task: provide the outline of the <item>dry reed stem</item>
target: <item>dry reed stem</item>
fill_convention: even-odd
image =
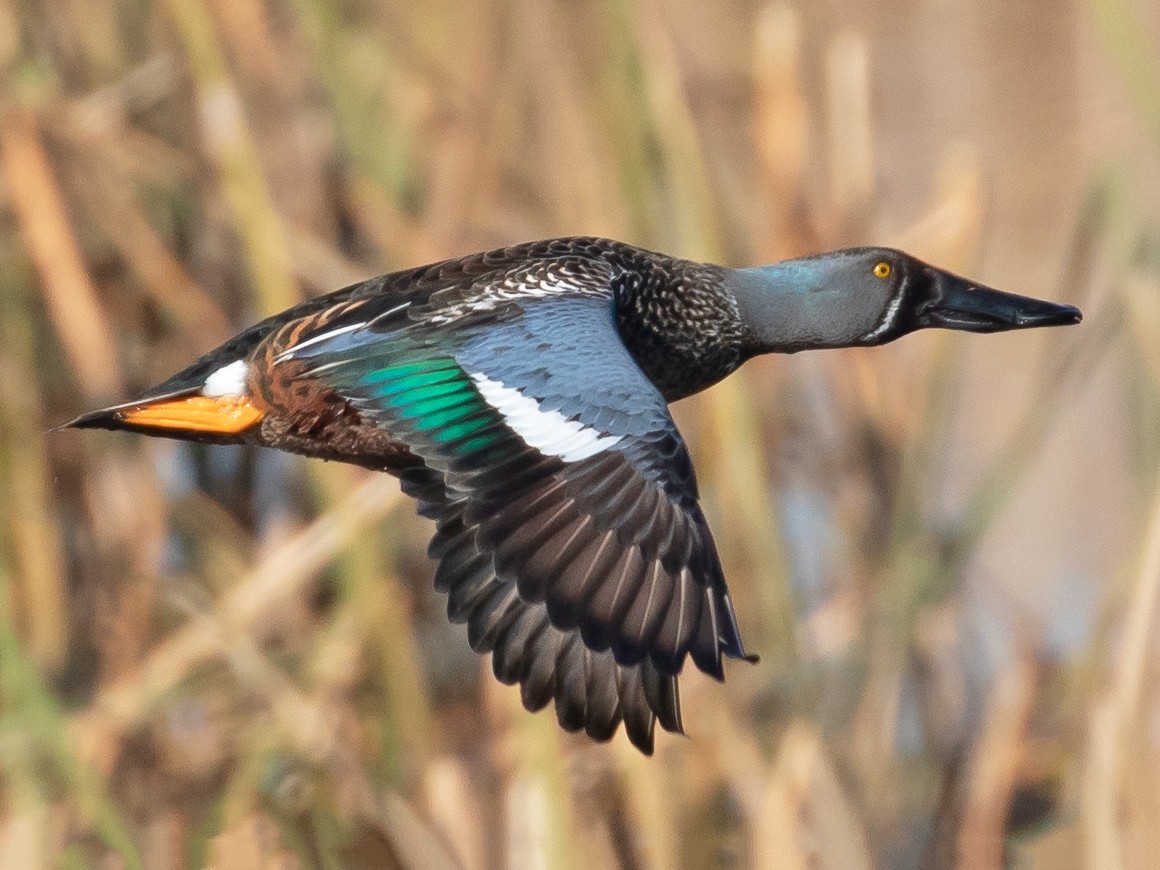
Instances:
[[[10,591],[15,618],[25,635],[28,649],[40,666],[54,672],[64,662],[69,641],[68,590],[59,524],[54,512],[50,480],[51,466],[43,437],[42,397],[32,325],[25,317],[27,310],[19,298],[0,300],[0,406],[7,412],[0,422],[0,436],[9,443],[7,462],[0,463],[0,484],[3,488],[2,515],[11,544],[14,569]]]
[[[94,640],[99,656],[99,683],[118,678],[135,667],[151,640],[159,595],[158,572],[165,551],[170,507],[152,470],[141,466],[142,454],[125,452],[107,455],[84,483],[82,497],[85,513],[94,527],[93,552],[85,561],[98,569],[102,582],[100,613],[101,628]],[[84,440],[83,434],[56,436],[62,440]]]
[[[497,4],[490,2],[476,2],[459,7],[453,26],[449,18],[426,11],[427,17],[441,20],[440,27],[428,20],[422,29],[426,39],[449,39],[452,32],[459,36],[444,68],[449,88],[442,105],[443,121],[432,133],[426,162],[428,191],[419,233],[435,245],[411,249],[425,261],[428,253],[438,250],[437,256],[446,256],[449,250],[457,250],[474,225],[488,221],[487,204],[501,202],[500,191],[490,187],[503,172],[496,165],[510,150],[489,141],[495,134],[517,129],[518,123],[503,125],[503,115],[512,108],[503,87]],[[371,239],[382,231],[367,226]],[[397,249],[397,244],[383,246],[388,252]]]
[[[0,0],[0,69],[8,69],[12,66],[13,61],[20,49],[21,37],[20,19],[16,5],[15,0]]]
[[[1156,90],[1160,82],[1160,59],[1154,39],[1156,29],[1148,27],[1149,22],[1143,12],[1146,7],[1126,0],[1084,0],[1100,34],[1111,50],[1110,54],[1123,70],[1122,78],[1134,103],[1141,120],[1147,128],[1155,144],[1160,145],[1160,100]]]
[[[711,185],[704,160],[703,147],[682,77],[682,71],[670,33],[671,27],[657,0],[645,0],[636,8],[635,39],[644,67],[646,94],[651,115],[649,122],[656,131],[664,162],[666,180],[673,190],[672,237],[669,244],[686,256],[699,260],[720,261],[725,250]]]
[[[100,155],[115,149],[110,142],[89,137],[72,143],[74,148],[84,148],[85,154],[73,154],[78,170],[73,172],[73,182],[90,218],[116,247],[145,288],[174,319],[186,334],[195,336],[200,349],[217,345],[227,339],[233,332],[230,322],[220,308],[194,280],[142,212],[139,199],[133,195],[132,178],[124,176],[115,177],[87,155],[97,150]]]
[[[987,193],[986,177],[982,157],[977,147],[966,141],[952,141],[946,147],[940,158],[935,180],[936,189],[929,208],[925,213],[898,233],[889,243],[955,271],[967,271],[977,259],[984,235]]]
[[[293,226],[286,228],[295,254],[294,270],[297,276],[311,285],[331,290],[345,287],[364,280],[376,273],[375,269],[366,267],[342,255],[333,246],[310,231]]]
[[[543,117],[543,148],[539,149],[545,162],[543,176],[552,180],[553,210],[552,223],[561,226],[583,227],[585,232],[616,237],[624,236],[628,221],[615,185],[591,182],[608,177],[603,164],[604,143],[598,138],[599,126],[583,97],[583,78],[574,47],[559,22],[559,12],[553,5],[536,2],[523,2],[522,15],[527,37],[522,49],[534,71],[536,86],[530,95]]]
[[[91,134],[111,135],[117,132],[128,133],[126,126],[130,115],[148,110],[164,103],[179,85],[176,66],[172,54],[158,54],[133,67],[127,69],[114,81],[60,106],[60,114],[53,119],[83,127]],[[123,155],[109,154],[111,160],[123,160]]]
[[[810,113],[803,90],[801,59],[803,37],[801,15],[793,3],[775,2],[766,6],[759,15],[755,29],[753,73],[755,84],[755,144],[771,188],[774,207],[783,206],[797,191],[805,177],[810,145]]]
[[[722,536],[723,542],[737,552],[744,553],[750,568],[749,583],[734,581],[737,586],[749,586],[748,590],[759,603],[763,630],[761,654],[767,666],[787,668],[796,657],[795,610],[784,548],[770,494],[763,484],[770,476],[752,400],[753,392],[745,378],[738,377],[717,385],[706,399],[710,412],[706,435],[716,448],[711,471],[718,481],[720,503],[730,509],[721,511],[729,523]]]
[[[103,100],[91,105],[83,101],[61,105],[58,112],[43,117],[46,134],[72,144],[91,158],[99,152],[100,164],[96,171],[134,180],[139,183],[171,188],[193,182],[197,177],[198,165],[191,155],[150,133],[127,124],[119,115],[128,109],[108,107]]]
[[[754,226],[755,235],[751,245],[759,261],[773,261],[801,255],[814,248],[808,218],[806,183],[811,141],[811,115],[804,93],[802,62],[803,25],[801,13],[789,2],[775,2],[765,7],[758,18],[754,43],[754,136],[765,189],[761,198],[769,219]]]
[[[995,682],[982,733],[976,742],[972,755],[963,816],[957,830],[956,865],[960,870],[987,870],[1003,866],[1005,857],[1007,813],[1011,805],[1024,752],[1026,732],[1035,697],[1035,667],[1030,661],[1022,660]]]
[[[673,771],[664,767],[662,758],[646,758],[621,735],[617,736],[614,747],[616,766],[626,794],[625,803],[631,815],[632,828],[636,835],[638,851],[645,859],[645,866],[653,870],[678,870],[682,866],[679,849],[682,833],[678,809],[673,802],[659,798],[672,792],[673,786]]]
[[[120,734],[142,722],[156,703],[198,667],[221,654],[228,644],[219,631],[222,624],[244,632],[254,632],[262,616],[295,594],[363,529],[386,516],[402,502],[396,483],[387,476],[371,476],[346,498],[268,556],[216,605],[218,616],[198,615],[159,644],[131,674],[102,690],[86,710],[74,716],[69,729],[82,759],[91,760],[104,769],[112,760]]]
[[[1143,678],[1151,649],[1160,595],[1160,480],[1158,476],[1144,539],[1141,561],[1124,626],[1120,649],[1108,689],[1093,709],[1090,717],[1081,802],[1085,829],[1085,852],[1089,867],[1112,869],[1126,865],[1122,839],[1121,810],[1123,778],[1126,772],[1125,754],[1130,743],[1130,730],[1139,711]]]
[[[289,251],[282,225],[270,199],[247,123],[245,109],[231,81],[227,66],[219,48],[212,19],[203,0],[168,0],[165,5],[181,39],[196,86],[202,137],[205,150],[214,163],[224,195],[233,213],[245,251],[245,262],[263,314],[272,314],[289,307],[300,298],[292,275]]]
[[[489,672],[486,677],[492,684],[489,691],[497,693],[511,726],[509,748],[511,758],[510,775],[504,806],[507,832],[507,857],[510,870],[576,870],[582,866],[574,797],[569,781],[569,758],[561,747],[565,738],[551,714],[530,715],[523,707],[519,691],[492,681]]]
[[[0,828],[0,868],[27,868],[31,870],[50,867],[50,816],[48,806],[41,801],[24,799],[19,806],[10,809]]]
[[[424,772],[424,802],[432,819],[440,830],[445,833],[464,870],[486,870],[486,854],[487,833],[482,826],[483,812],[479,801],[484,797],[477,794],[469,771],[460,759],[450,755],[436,756],[428,763]]]
[[[774,868],[781,870],[809,870],[812,866],[810,853],[803,845],[808,839],[801,830],[802,805],[804,796],[804,786],[798,782],[787,783],[778,778],[771,780],[760,817],[756,818],[755,855],[754,866]]]
[[[788,729],[766,781],[754,822],[755,867],[780,867],[784,870],[808,870],[811,866],[809,840],[802,829],[805,816],[805,805],[808,799],[808,780],[811,767],[819,750],[814,736],[806,726],[799,724]]]
[[[269,17],[264,4],[253,0],[235,0],[229,3],[222,0],[208,0],[207,7],[217,20],[218,25],[216,29],[236,66],[240,81],[265,84],[266,88],[277,82],[280,73],[284,73],[285,59],[283,55],[286,46],[276,45],[272,38]],[[284,83],[283,90],[289,90],[288,83]]]
[[[784,733],[764,786],[756,819],[755,866],[791,869],[820,868],[827,870],[870,870],[872,863],[861,822],[838,780],[819,736],[811,725],[798,721]]]
[[[845,32],[836,35],[827,48],[825,60],[827,103],[826,108],[828,169],[830,204],[835,209],[836,231],[840,240],[848,235],[851,227],[864,223],[859,219],[869,204],[874,185],[874,155],[869,86],[869,55],[865,39],[856,33]]]
[[[232,64],[234,80],[247,106],[247,126],[251,132],[259,170],[284,222],[325,237],[335,237],[338,219],[331,202],[337,137],[333,120],[318,112],[319,96],[303,42],[293,28],[280,27],[270,4],[253,0],[209,0],[218,24],[217,30]],[[295,252],[288,228],[284,231],[290,252]],[[279,142],[279,148],[263,147],[266,142]]]
[[[949,146],[939,165],[936,190],[927,211],[889,240],[889,244],[956,271],[965,271],[977,256],[983,236],[986,190],[982,164],[976,149],[962,142]],[[939,365],[949,350],[948,341],[941,341],[922,367],[909,374],[900,373],[896,357],[851,354],[850,361],[855,373],[853,396],[859,414],[874,423],[879,431],[889,433],[896,444],[920,442],[930,435],[923,430],[926,413],[914,404],[914,390],[921,387],[922,376],[930,374],[929,367]],[[841,386],[844,380],[834,370],[832,381]]]
[[[8,186],[8,193],[18,218],[26,247],[39,275],[48,313],[78,382],[88,401],[95,403],[119,396],[122,386],[116,346],[70,225],[68,214],[48,156],[44,151],[38,122],[30,111],[10,108],[0,124],[0,160]]]
[[[1122,291],[1119,295],[1125,307],[1125,322],[1135,342],[1135,348],[1147,367],[1155,384],[1160,385],[1160,277],[1138,273],[1127,275],[1122,284]]]
[[[344,196],[361,233],[382,253],[386,261],[400,267],[436,261],[449,252],[434,233],[429,233],[425,227],[402,211],[378,188],[364,179],[352,178],[344,191]]]
[[[457,860],[442,840],[428,829],[409,803],[393,792],[383,792],[376,796],[375,813],[371,820],[387,835],[390,845],[399,858],[403,870],[461,870],[465,865]]]
[[[413,614],[410,607],[410,594],[394,575],[383,576],[382,566],[389,563],[390,546],[385,541],[365,541],[348,549],[339,563],[347,588],[348,604],[354,609],[361,636],[373,639],[384,688],[385,715],[395,736],[400,782],[416,782],[432,753],[432,732],[429,702],[412,630]],[[314,476],[319,488],[334,504],[342,500],[342,494],[354,486],[361,472],[352,468],[344,468],[324,477],[319,473]]]
[[[278,840],[276,827],[267,819],[254,811],[236,821],[211,839],[209,861],[204,870],[289,870],[302,867],[292,853]]]

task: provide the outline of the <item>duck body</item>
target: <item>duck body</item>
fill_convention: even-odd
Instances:
[[[651,753],[655,721],[669,731],[682,731],[677,679],[686,659],[720,680],[723,657],[747,658],[710,530],[702,514],[691,460],[666,405],[718,382],[756,353],[882,343],[926,324],[984,331],[1079,321],[1076,309],[981,288],[890,249],[859,249],[741,271],[669,257],[601,238],[563,238],[525,244],[385,275],[300,304],[251,327],[131,403],[86,414],[69,424],[223,443],[254,443],[393,473],[437,528],[429,549],[452,621],[465,622],[473,649],[490,653],[497,678],[520,687],[524,706],[535,711],[554,701],[561,726],[607,740],[623,721],[631,742]]]

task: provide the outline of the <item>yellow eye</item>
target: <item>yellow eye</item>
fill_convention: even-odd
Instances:
[[[892,274],[892,268],[891,264],[885,261],[880,261],[873,267],[873,274],[880,279],[886,279]]]

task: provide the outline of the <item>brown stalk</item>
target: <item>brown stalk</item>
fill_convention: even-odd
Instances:
[[[74,717],[69,727],[80,756],[104,766],[111,762],[121,734],[144,721],[160,700],[200,666],[228,651],[245,633],[259,630],[263,616],[300,591],[304,585],[363,529],[389,514],[402,500],[395,481],[384,475],[370,477],[342,501],[269,555],[218,602],[214,614],[196,616],[154,648],[132,673],[101,690],[88,708]]]
[[[13,551],[15,570],[10,576],[17,620],[25,632],[28,648],[39,665],[53,671],[63,663],[68,647],[69,623],[65,565],[60,539],[60,528],[53,506],[50,481],[51,467],[43,438],[42,395],[27,307],[10,298],[0,301],[0,380],[0,439],[8,444],[8,454],[0,464],[0,485],[3,489],[3,503],[0,510]]]
[[[758,260],[772,261],[801,255],[818,247],[812,233],[806,186],[811,140],[811,116],[804,92],[802,58],[803,26],[801,13],[790,2],[774,2],[765,7],[758,18],[754,46],[754,136],[762,180],[761,203],[767,216],[756,229],[752,247]]]
[[[274,207],[262,172],[245,107],[229,74],[205,0],[168,0],[164,6],[183,46],[196,88],[202,146],[213,164],[245,251],[245,262],[263,314],[272,314],[291,306],[300,297],[290,267],[290,254],[282,223]]]
[[[865,226],[874,182],[874,155],[870,105],[869,72],[869,52],[864,38],[857,33],[843,32],[834,37],[826,51],[827,127],[827,141],[830,203],[834,210],[835,223],[831,235],[843,243],[854,233],[856,228]]]
[[[134,193],[132,178],[124,176],[115,177],[99,162],[88,157],[98,148],[97,155],[112,149],[110,142],[95,142],[90,138],[83,153],[72,153],[70,180],[81,198],[89,217],[113,243],[145,287],[161,306],[172,315],[185,335],[196,336],[199,351],[214,346],[229,337],[234,331],[223,311],[194,280],[142,212],[139,199]]]
[[[39,276],[48,313],[78,382],[90,404],[118,398],[122,391],[122,381],[115,341],[82,257],[50,159],[45,152],[37,119],[31,111],[14,107],[7,111],[0,126],[0,160],[25,244]]]
[[[956,835],[956,866],[961,870],[982,870],[1003,866],[1005,858],[1007,816],[1014,794],[1026,744],[1028,722],[1035,699],[1035,666],[1024,659],[997,679],[992,692],[989,713],[983,720],[983,730],[975,745],[970,763],[963,814]]]
[[[1133,593],[1128,607],[1116,666],[1105,694],[1096,703],[1090,713],[1087,752],[1084,767],[1082,800],[1086,859],[1091,867],[1112,868],[1124,866],[1126,861],[1120,815],[1124,778],[1128,770],[1129,731],[1137,717],[1144,687],[1144,679],[1160,602],[1160,481],[1159,477],[1156,483]]]

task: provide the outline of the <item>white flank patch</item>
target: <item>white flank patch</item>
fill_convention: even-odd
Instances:
[[[567,419],[558,410],[544,411],[538,401],[523,395],[520,391],[493,380],[480,372],[470,375],[484,400],[503,416],[506,424],[527,444],[546,455],[556,456],[568,462],[580,461],[610,448],[622,440],[622,436],[605,435],[577,421]]]
[[[248,364],[243,360],[237,360],[212,372],[206,379],[201,391],[203,396],[210,397],[243,396],[247,393],[246,385],[248,370]]]

